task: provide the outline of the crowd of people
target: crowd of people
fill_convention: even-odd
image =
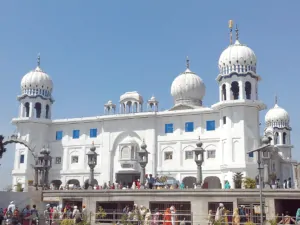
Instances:
[[[20,211],[18,207],[15,204],[13,200],[8,206],[9,207],[2,209],[1,207],[0,212],[0,224],[2,224],[4,220],[6,224],[11,225],[16,225],[20,224],[25,225],[36,225],[38,221],[39,216],[36,208],[36,204],[31,207],[28,205]]]

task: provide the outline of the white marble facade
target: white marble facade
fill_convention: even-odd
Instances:
[[[18,98],[20,105],[19,116],[13,119],[13,123],[17,126],[19,136],[35,147],[35,151],[39,151],[43,146],[49,146],[53,160],[53,166],[50,172],[50,180],[60,180],[63,185],[74,179],[82,184],[89,178],[89,170],[86,153],[94,142],[98,155],[98,163],[95,169],[95,179],[101,184],[109,181],[113,182],[134,179],[140,173],[140,167],[137,161],[137,153],[143,140],[144,140],[150,153],[146,173],[156,175],[166,175],[182,181],[185,177],[196,177],[196,165],[191,154],[200,135],[206,153],[203,168],[203,176],[209,187],[223,186],[225,180],[229,180],[233,187],[232,177],[235,172],[242,172],[246,176],[255,177],[257,173],[256,157],[245,153],[259,146],[260,136],[259,112],[267,108],[258,97],[258,84],[261,78],[256,72],[256,57],[253,50],[237,41],[233,44],[227,47],[222,53],[219,60],[220,73],[216,79],[219,86],[219,99],[212,107],[204,106],[205,86],[204,81],[196,74],[190,70],[188,59],[186,69],[172,82],[171,93],[174,99],[174,105],[171,109],[164,111],[158,111],[158,100],[153,96],[145,104],[142,96],[137,92],[127,92],[120,96],[119,105],[109,101],[104,105],[104,115],[92,117],[61,119],[51,119],[51,108],[54,101],[52,97],[53,84],[51,78],[40,67],[38,60],[38,67],[25,75],[21,83],[21,94]],[[292,176],[291,157],[291,148],[289,117],[286,111],[278,106],[276,101],[275,107],[266,114],[266,134],[276,140],[277,150],[271,157],[269,164],[271,172],[275,172],[280,179],[286,179]],[[26,191],[28,181],[33,179],[34,173],[32,168],[33,160],[32,154],[23,145],[16,145],[13,174],[13,184],[22,183]]]

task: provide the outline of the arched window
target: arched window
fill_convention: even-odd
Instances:
[[[24,106],[25,106],[25,117],[29,117],[30,109],[30,105],[27,101]]]
[[[251,84],[248,80],[245,84],[246,99],[251,99]]]
[[[279,135],[277,131],[274,136],[274,145],[277,145],[278,143],[278,137]]]
[[[226,101],[226,84],[223,84],[222,87],[222,96],[224,101]]]
[[[41,103],[36,103],[35,106],[36,114],[36,118],[40,118],[41,116],[41,110],[42,106],[41,108]]]
[[[287,143],[287,133],[285,131],[283,134],[283,138],[282,143],[285,144]]]
[[[235,81],[231,83],[231,89],[233,96],[234,100],[240,99],[239,98],[239,85],[237,81]]]
[[[47,103],[46,108],[46,113],[45,118],[48,119],[49,119],[49,105]]]
[[[130,159],[131,154],[130,149],[130,148],[126,146],[122,148],[121,151],[121,159]]]

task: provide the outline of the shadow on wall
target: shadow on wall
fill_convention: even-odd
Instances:
[[[0,191],[0,208],[7,208],[10,202],[13,201],[14,201],[15,205],[21,209],[22,209],[27,205],[31,205],[35,204],[35,200],[38,201],[39,201],[41,197],[41,193],[39,191],[31,192],[6,192],[2,191],[1,193]]]

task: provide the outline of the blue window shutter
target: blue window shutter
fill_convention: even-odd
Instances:
[[[63,132],[61,131],[56,131],[56,140],[62,140],[63,134]]]
[[[215,121],[206,121],[206,129],[207,131],[211,131],[215,130]]]
[[[173,133],[173,124],[165,124],[165,133]]]
[[[20,163],[24,163],[25,160],[25,156],[24,155],[20,155]]]
[[[185,132],[193,132],[194,130],[194,123],[192,122],[186,122],[185,125]]]
[[[94,129],[90,129],[90,137],[92,138],[96,138],[97,136],[97,130],[95,127]]]
[[[249,152],[249,157],[252,158],[254,157],[254,153],[252,151],[250,154]]]
[[[78,139],[80,135],[80,131],[78,130],[73,130],[73,139]]]

